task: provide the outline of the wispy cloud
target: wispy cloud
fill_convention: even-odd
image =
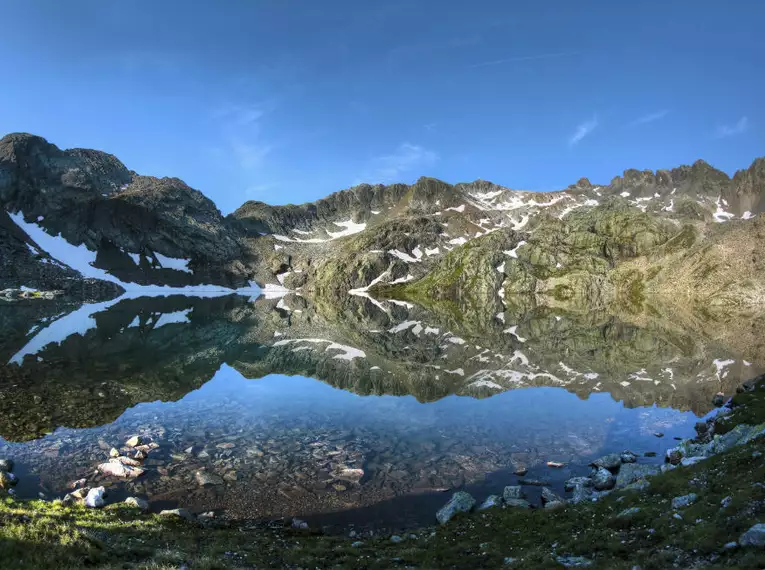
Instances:
[[[266,114],[267,110],[264,106],[258,104],[248,105],[241,105],[227,104],[218,108],[213,111],[213,118],[224,121],[230,125],[241,126],[247,126],[257,121]]]
[[[419,170],[418,175],[426,174],[421,170],[434,165],[439,159],[438,154],[419,145],[404,142],[398,146],[394,152],[388,155],[380,156],[372,160],[370,170],[362,177],[362,181],[375,183],[379,182],[386,183],[398,181],[405,174]]]
[[[230,138],[228,143],[233,154],[241,168],[248,170],[256,169],[261,167],[267,155],[273,150],[273,146],[265,143],[247,142],[234,138]]]
[[[248,171],[256,170],[262,167],[267,156],[274,149],[274,145],[269,141],[264,140],[262,129],[262,120],[272,110],[271,106],[260,103],[229,103],[218,106],[211,113],[211,118],[218,123],[225,147],[223,156],[233,160],[239,168]]]
[[[569,145],[573,146],[577,144],[584,138],[590,134],[598,125],[597,117],[594,116],[593,118],[580,124],[577,128],[573,135],[569,138]]]
[[[720,125],[716,132],[716,136],[720,138],[738,135],[743,133],[748,130],[749,126],[748,116],[742,116],[735,124],[729,125]]]
[[[632,127],[641,125],[657,121],[667,116],[670,111],[665,109],[650,113],[649,113],[640,117],[629,123],[629,126]]]
[[[517,56],[495,60],[480,62],[468,65],[467,68],[475,68],[498,65],[510,63],[548,59],[558,58],[578,55],[579,52],[558,52],[556,53],[536,54],[521,56]]]

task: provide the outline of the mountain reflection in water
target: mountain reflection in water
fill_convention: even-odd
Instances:
[[[15,458],[21,479],[20,496],[62,496],[71,481],[92,476],[96,466],[133,434],[145,435],[160,445],[145,462],[146,473],[132,481],[97,478],[117,495],[146,496],[156,507],[178,503],[196,510],[220,510],[232,517],[314,516],[319,520],[398,525],[428,522],[445,498],[439,491],[466,486],[479,498],[517,480],[511,472],[523,466],[559,488],[565,478],[586,472],[589,460],[612,451],[657,452],[659,459],[675,437],[691,435],[697,417],[709,411],[715,392],[731,392],[738,383],[762,371],[757,358],[698,333],[644,319],[641,326],[609,315],[569,315],[544,308],[488,324],[478,337],[418,308],[385,303],[385,310],[363,298],[351,298],[340,308],[315,307],[304,298],[292,295],[285,299],[158,297],[119,300],[104,307],[80,308],[68,324],[65,306],[30,304],[0,307],[0,356],[6,364],[0,370],[0,455]],[[564,462],[564,469],[549,469],[546,461]]]

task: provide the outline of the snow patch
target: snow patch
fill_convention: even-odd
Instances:
[[[155,324],[154,329],[159,328],[166,325],[174,323],[190,323],[188,316],[191,311],[191,308],[183,310],[170,313],[163,313]]]
[[[518,258],[517,252],[519,248],[527,243],[526,241],[522,240],[516,246],[516,247],[511,250],[506,250],[502,253],[504,253],[509,256],[514,258]]]

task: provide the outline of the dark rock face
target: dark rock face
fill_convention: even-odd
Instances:
[[[0,203],[5,211],[22,212],[26,221],[38,223],[49,235],[60,235],[73,245],[83,244],[97,254],[95,266],[108,271],[120,280],[138,283],[181,286],[208,283],[229,286],[246,285],[248,274],[242,262],[246,257],[237,240],[237,232],[226,224],[224,218],[211,201],[178,179],[139,176],[129,170],[114,156],[98,151],[81,149],[61,150],[39,137],[25,134],[11,134],[0,140]],[[188,271],[181,271],[174,267],[164,267],[159,256],[187,260]],[[137,263],[131,256],[140,253]]]

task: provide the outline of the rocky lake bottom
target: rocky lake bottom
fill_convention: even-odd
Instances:
[[[240,520],[296,517],[330,530],[390,530],[432,523],[436,511],[455,490],[466,489],[480,501],[508,485],[529,482],[529,501],[538,503],[541,480],[563,496],[563,481],[589,472],[589,462],[606,454],[630,449],[642,463],[662,463],[665,451],[676,444],[675,438],[692,437],[695,423],[712,407],[706,392],[700,396],[706,404],[695,411],[651,404],[629,407],[609,392],[592,392],[585,397],[561,386],[520,386],[485,397],[451,394],[427,402],[408,394],[359,394],[333,386],[334,366],[347,366],[342,377],[352,374],[365,351],[341,345],[328,367],[317,366],[322,381],[309,377],[303,360],[253,380],[243,375],[241,363],[218,354],[225,343],[218,335],[201,347],[199,339],[223,317],[209,316],[201,326],[188,318],[156,319],[149,332],[194,337],[194,351],[178,355],[182,363],[155,362],[146,344],[114,345],[118,334],[134,334],[125,326],[115,332],[98,319],[38,351],[0,369],[0,402],[6,416],[5,433],[0,433],[0,456],[13,458],[20,482],[14,490],[18,497],[63,497],[82,478],[91,486],[104,485],[112,501],[135,495],[148,500],[153,511],[179,506]],[[137,453],[139,476],[116,477],[102,466],[117,454],[128,458]],[[41,418],[45,433],[7,431],[46,404],[51,411]],[[116,381],[137,361],[141,362],[140,383],[136,388],[129,373],[123,385]],[[2,354],[13,354],[36,333],[32,330]],[[179,387],[180,378],[191,370],[202,379]],[[138,447],[125,445],[134,435],[142,439]],[[262,339],[242,341],[262,350]],[[210,365],[209,377],[193,366]],[[306,352],[296,347],[291,354],[301,358]],[[174,304],[166,314],[181,314]],[[30,321],[14,327],[30,330]],[[97,352],[93,336],[101,334]],[[168,398],[165,384],[174,387]],[[178,350],[169,345],[156,350]],[[81,349],[88,340],[90,353]]]

